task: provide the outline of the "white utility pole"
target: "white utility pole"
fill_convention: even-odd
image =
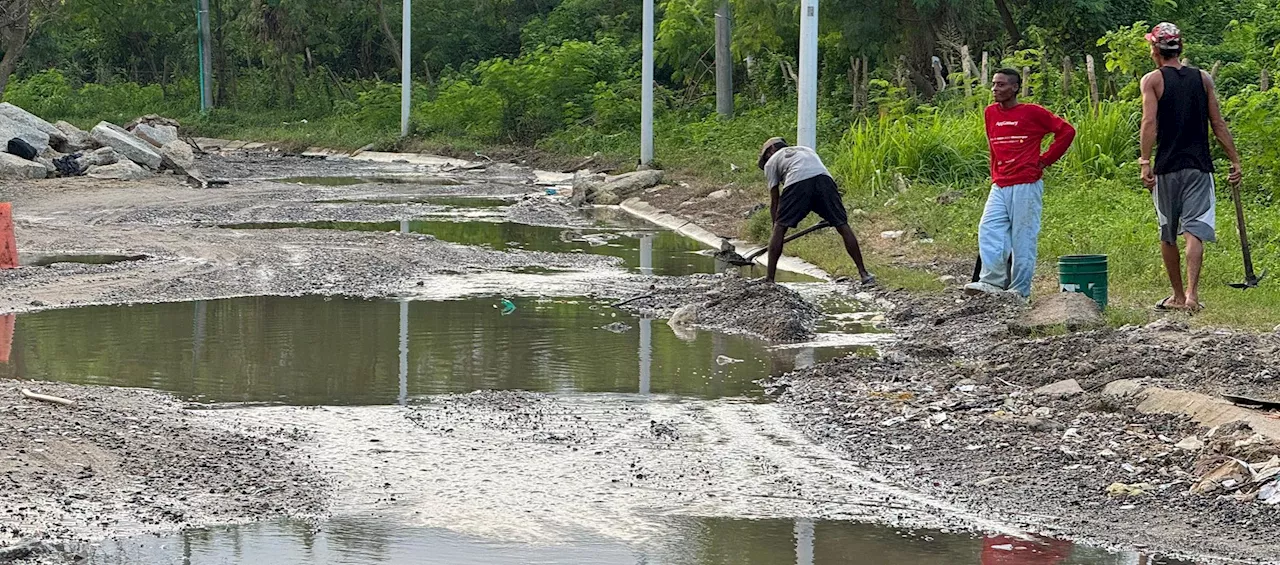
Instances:
[[[651,163],[654,155],[653,138],[653,120],[654,44],[654,0],[644,0],[642,21],[643,49],[642,61],[641,140],[640,163],[645,166]]]
[[[818,0],[801,0],[800,43],[799,50],[798,115],[797,145],[816,148],[817,73],[818,53]]]
[[[402,82],[401,105],[401,137],[409,136],[409,118],[411,94],[410,52],[411,54],[411,0],[402,0]]]

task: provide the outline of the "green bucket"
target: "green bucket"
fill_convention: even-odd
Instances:
[[[1104,255],[1069,255],[1058,258],[1060,289],[1064,292],[1077,292],[1085,294],[1098,303],[1100,309],[1106,309],[1108,302],[1108,257]]]

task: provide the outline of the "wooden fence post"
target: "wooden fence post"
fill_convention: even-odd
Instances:
[[[1064,56],[1062,63],[1062,95],[1064,99],[1068,99],[1070,95],[1071,79],[1073,72],[1072,62],[1070,56]]]
[[[1086,54],[1086,62],[1088,78],[1090,86],[1090,94],[1092,107],[1096,112],[1100,103],[1099,93],[1097,79],[1095,69],[1095,62],[1092,54]]]
[[[1021,97],[1027,97],[1030,93],[1030,70],[1029,66],[1024,66],[1022,69],[1022,74]]]
[[[864,55],[861,59],[862,76],[861,91],[862,107],[869,107],[869,85],[870,81],[869,76],[869,64],[868,57]]]
[[[1270,75],[1268,70],[1264,68],[1261,72],[1260,81],[1260,90],[1264,92],[1269,90],[1270,86]]]

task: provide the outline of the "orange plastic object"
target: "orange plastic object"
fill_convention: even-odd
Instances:
[[[12,210],[11,203],[0,203],[0,269],[10,269],[18,267],[18,252],[13,227]]]

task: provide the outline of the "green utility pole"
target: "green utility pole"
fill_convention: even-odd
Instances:
[[[209,0],[197,0],[198,50],[199,57],[200,109],[203,114],[213,107],[213,78],[212,74],[211,33],[209,21]]]

